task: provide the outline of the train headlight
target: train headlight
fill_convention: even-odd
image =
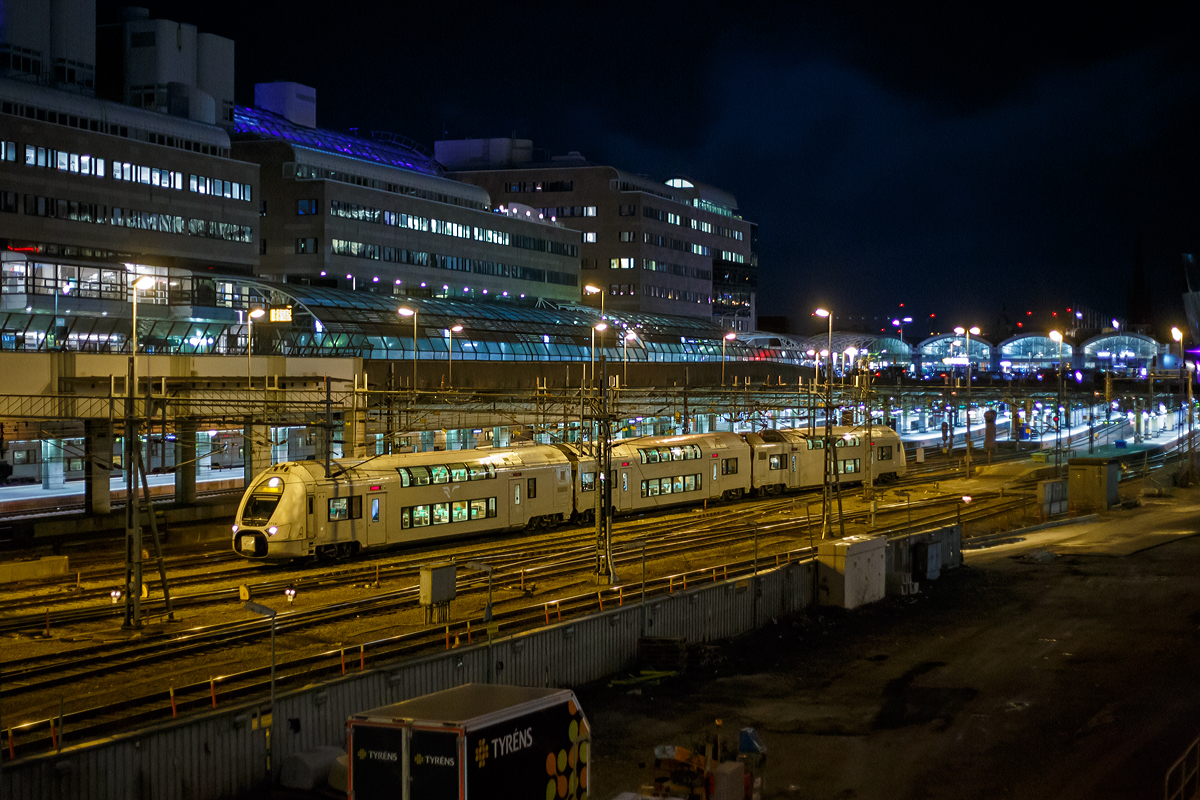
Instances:
[[[236,524],[232,526],[232,531],[233,533],[237,533],[239,529],[240,526]]]
[[[267,535],[271,536],[275,535],[278,531],[278,526],[271,526],[267,528]]]

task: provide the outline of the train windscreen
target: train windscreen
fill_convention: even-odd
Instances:
[[[268,522],[280,499],[279,495],[251,495],[242,514],[242,523],[248,525],[260,525]]]

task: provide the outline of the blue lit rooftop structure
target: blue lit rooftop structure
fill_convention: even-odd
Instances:
[[[130,352],[131,344],[130,285],[140,274],[152,274],[159,278],[152,288],[138,291],[139,350],[148,354],[245,354],[247,343],[246,310],[258,307],[291,307],[291,322],[284,324],[255,323],[255,354],[297,357],[351,357],[380,360],[414,358],[414,319],[397,314],[402,305],[416,312],[416,357],[421,360],[441,360],[452,344],[456,361],[587,361],[591,358],[592,330],[601,320],[598,310],[583,305],[542,303],[536,306],[505,302],[477,302],[417,297],[272,282],[250,277],[191,272],[183,269],[129,265],[114,271],[106,290],[81,286],[75,279],[25,277],[6,280],[0,292],[11,310],[0,310],[0,349],[38,352],[50,349],[106,353]],[[748,334],[728,342],[719,323],[703,318],[612,312],[603,317],[609,328],[596,336],[596,353],[615,361],[667,363],[719,361],[724,348],[727,359],[799,364],[806,357],[788,341],[763,341],[764,334]],[[462,324],[463,331],[450,337],[447,330]]]
[[[284,140],[296,145],[441,178],[446,170],[415,142],[390,134],[375,134],[375,138],[370,139],[351,134],[298,125],[277,114],[258,108],[234,106],[235,135]]]

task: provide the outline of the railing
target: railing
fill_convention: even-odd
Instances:
[[[1193,800],[1200,792],[1200,736],[1186,748],[1184,753],[1167,771],[1164,778],[1164,800]]]

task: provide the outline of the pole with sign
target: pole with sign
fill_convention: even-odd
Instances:
[[[272,750],[271,731],[275,708],[276,686],[275,661],[276,612],[275,610],[252,601],[246,601],[244,607],[249,612],[268,618],[271,624],[271,634],[270,699],[269,724],[264,726],[266,738],[267,769],[268,779],[272,778]]]

